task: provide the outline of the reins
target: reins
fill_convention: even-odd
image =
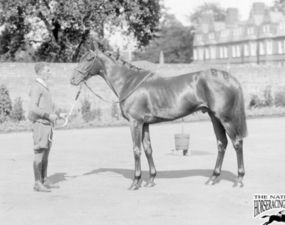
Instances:
[[[134,93],[146,80],[148,78],[152,75],[152,72],[148,73],[132,90],[126,95],[122,98],[119,97],[119,100],[115,101],[111,101],[104,98],[98,94],[88,85],[86,81],[83,81],[84,85],[88,88],[91,93],[92,93],[101,100],[108,103],[120,103],[127,99],[130,95]]]
[[[83,81],[83,84],[88,88],[91,93],[101,100],[107,103],[118,103],[118,101],[111,101],[104,98],[95,92],[86,82],[87,81]]]
[[[127,99],[130,95],[134,93],[146,80],[148,78],[154,73],[150,72],[135,86],[135,87],[124,96],[121,99],[119,95],[117,101],[111,101],[104,98],[100,95],[95,92],[87,83],[86,80],[83,80],[82,82],[92,94],[101,100],[107,103],[120,103]],[[58,128],[62,128],[64,127],[68,124],[69,120],[70,117],[74,109],[76,103],[78,99],[81,92],[82,86],[81,84],[80,87],[75,97],[75,99],[70,110],[65,119],[65,121],[63,125]],[[84,75],[85,75],[85,73],[75,68],[76,71]],[[113,91],[115,91],[111,84],[110,86]],[[95,56],[92,63],[96,60],[96,58]]]
[[[111,101],[104,98],[98,94],[88,85],[86,81],[82,81],[83,83],[88,89],[92,94],[101,100],[107,103],[120,103],[124,101],[125,100],[138,89],[138,87],[144,83],[146,79],[152,75],[152,72],[150,72],[125,96],[117,101]],[[82,85],[80,85],[80,87],[75,97],[75,99],[65,119],[65,120],[64,124],[57,128],[62,128],[66,126],[68,124],[70,116],[71,116],[74,109],[76,103],[80,95],[82,89]]]

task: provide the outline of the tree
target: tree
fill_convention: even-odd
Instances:
[[[8,89],[7,88],[5,85],[1,85],[0,88],[0,123],[2,123],[6,121],[10,115],[12,110],[12,104]]]
[[[12,10],[10,11],[4,11],[8,9],[5,7],[5,3],[8,4],[8,2],[1,0],[0,11],[0,26],[4,24],[4,29],[0,37],[0,55],[2,55],[2,58],[6,59],[10,59],[14,60],[16,55],[16,51],[26,48],[25,37],[29,31],[29,25],[26,23],[25,18],[25,12],[21,6],[19,5],[14,5]],[[6,18],[3,17],[6,16]]]
[[[285,13],[285,0],[275,0],[273,4],[272,9],[276,10],[280,12]]]
[[[0,26],[4,24],[6,34],[13,36],[13,28],[22,26],[24,29],[16,29],[19,33],[20,39],[3,39],[9,41],[8,46],[17,43],[15,49],[19,49],[25,42],[25,46],[38,45],[38,50],[35,55],[40,60],[68,62],[66,61],[76,61],[88,46],[93,30],[97,33],[99,39],[103,39],[105,35],[105,30],[114,27],[123,27],[127,28],[125,32],[129,34],[133,34],[140,46],[146,46],[155,35],[160,16],[160,9],[159,0],[77,0],[0,0]],[[8,49],[2,48],[2,54],[12,55],[10,47]],[[40,31],[39,39],[33,39]],[[27,35],[27,32],[31,32],[35,35]],[[34,30],[38,33],[33,33]]]
[[[204,4],[199,6],[189,17],[191,24],[195,25],[195,26],[199,23],[199,19],[201,18],[203,14],[207,13],[211,13],[213,16],[214,21],[225,21],[226,17],[226,10],[216,3],[204,3]]]
[[[164,61],[168,63],[190,63],[192,60],[193,35],[194,27],[188,27],[184,26],[176,19],[174,15],[169,14],[165,14],[163,19],[160,25],[160,31],[158,34],[159,37],[152,41],[149,46],[142,51],[138,51],[134,54],[136,60],[147,60],[158,64],[160,52],[163,51],[164,55]]]

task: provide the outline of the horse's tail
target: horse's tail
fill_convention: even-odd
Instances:
[[[270,215],[265,215],[260,218],[263,218],[270,217]]]
[[[239,82],[237,82],[238,86],[236,90],[235,102],[231,111],[231,116],[233,125],[232,128],[231,132],[233,137],[237,137],[242,138],[246,137],[248,133],[247,132],[247,125],[246,120],[245,105],[244,101],[243,92],[241,86]]]

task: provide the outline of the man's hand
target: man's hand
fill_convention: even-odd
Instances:
[[[59,117],[55,114],[50,114],[49,116],[49,120],[53,123],[55,123],[58,118]]]
[[[60,113],[59,116],[60,119],[66,119],[67,115],[68,117],[67,113]]]

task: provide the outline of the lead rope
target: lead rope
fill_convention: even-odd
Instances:
[[[75,97],[75,99],[66,117],[65,116],[65,120],[64,124],[57,128],[62,128],[66,126],[68,124],[70,116],[71,116],[77,101],[80,95],[82,87],[82,85],[80,85],[80,87]]]

